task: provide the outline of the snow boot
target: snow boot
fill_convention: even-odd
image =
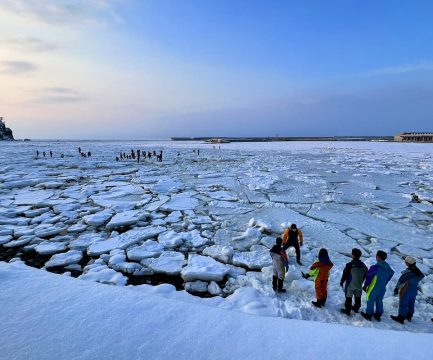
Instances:
[[[373,315],[373,316],[376,321],[380,322],[381,320],[381,315],[380,315],[376,313]]]
[[[355,297],[354,306],[353,305],[352,309],[355,313],[359,313],[358,312],[361,306],[361,297]]]
[[[391,315],[390,318],[395,321],[401,324],[405,324],[404,323],[405,318],[404,317]]]
[[[278,280],[278,292],[285,293],[286,291],[287,290],[283,288],[283,280],[279,279]]]
[[[407,315],[406,318],[409,322],[411,322],[413,315]]]
[[[352,307],[352,298],[350,297],[346,297],[345,304],[345,309],[341,309],[341,311],[347,315],[350,315]]]
[[[275,292],[277,289],[277,284],[278,278],[277,276],[273,276],[272,283],[272,287]]]
[[[324,307],[326,303],[327,298],[323,299],[321,301],[322,306]]]
[[[315,301],[310,302],[316,307],[321,308],[322,306],[322,302],[319,300]]]
[[[366,320],[371,321],[372,317],[372,316],[364,312],[361,312],[361,314]]]

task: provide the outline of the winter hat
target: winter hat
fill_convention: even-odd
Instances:
[[[296,224],[291,224],[291,229],[296,229],[297,228]]]
[[[414,257],[410,256],[406,256],[404,259],[407,264],[410,265],[415,265],[416,263],[416,259]]]

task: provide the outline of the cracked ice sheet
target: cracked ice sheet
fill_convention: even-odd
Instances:
[[[428,250],[433,248],[433,240],[432,233],[389,220],[386,220],[367,213],[356,207],[340,204],[314,204],[307,215],[328,222],[345,225],[348,227],[377,238],[384,239]]]

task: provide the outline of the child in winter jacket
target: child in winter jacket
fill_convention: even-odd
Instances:
[[[282,240],[279,236],[276,240],[276,244],[271,248],[270,253],[273,263],[273,282],[272,284],[274,291],[283,292],[287,292],[283,287],[283,282],[285,278],[285,274],[288,269],[288,258],[286,252],[282,248]]]
[[[405,320],[411,321],[414,311],[414,306],[418,290],[418,283],[424,278],[424,274],[419,269],[416,265],[416,259],[410,256],[404,258],[407,269],[403,271],[394,290],[394,294],[395,296],[399,295],[399,309],[398,316],[390,315],[393,320],[403,324]]]
[[[318,257],[312,265],[308,274],[302,273],[302,276],[307,279],[310,277],[314,278],[317,301],[312,301],[313,305],[320,308],[325,305],[327,298],[327,289],[329,274],[330,269],[333,267],[333,263],[330,261],[328,253],[326,249],[322,248],[319,252]]]
[[[372,315],[379,322],[383,313],[383,300],[386,290],[386,285],[395,273],[386,261],[387,255],[384,251],[379,250],[376,255],[377,263],[369,268],[364,284],[363,290],[366,291],[366,296],[367,304],[366,311],[360,313],[364,318],[371,321]],[[376,311],[373,310],[376,305]]]
[[[340,282],[340,286],[344,288],[346,299],[345,304],[345,308],[340,310],[346,315],[350,315],[351,311],[352,310],[357,313],[361,307],[362,285],[367,273],[367,268],[365,264],[360,260],[362,253],[360,249],[354,248],[352,251],[352,261],[346,264]],[[355,299],[353,307],[352,305],[352,299],[353,295]]]

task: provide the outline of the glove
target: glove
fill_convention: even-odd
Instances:
[[[400,289],[396,288],[394,290],[394,296],[398,296],[399,292],[399,290]]]
[[[342,289],[344,286],[344,285],[341,281],[340,286]]]
[[[366,293],[367,291],[367,286],[363,286],[362,290],[363,289]]]

